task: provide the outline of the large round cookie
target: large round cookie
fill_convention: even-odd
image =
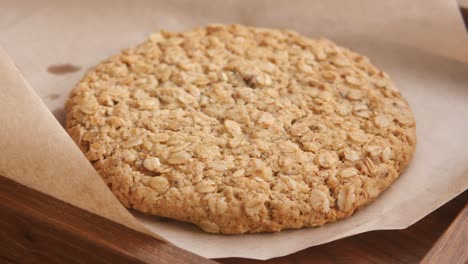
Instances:
[[[67,104],[67,130],[117,197],[126,207],[156,215],[194,223],[207,232],[230,234],[270,231],[319,225],[352,215],[356,210],[377,198],[403,171],[412,157],[415,146],[415,122],[408,104],[394,87],[387,75],[373,66],[367,58],[338,46],[326,39],[310,39],[290,31],[263,29],[234,25],[230,26],[214,25],[182,33],[158,32],[143,43],[103,62],[87,73],[74,90]]]

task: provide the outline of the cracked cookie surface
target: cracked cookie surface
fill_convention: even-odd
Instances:
[[[87,73],[72,92],[66,106],[67,118],[66,129],[113,192],[126,207],[147,213],[193,223],[208,232],[230,234],[268,232],[320,225],[350,216],[358,209],[376,199],[402,172],[411,160],[415,147],[415,121],[409,106],[386,74],[374,67],[366,58],[325,39],[310,39],[290,31],[256,28],[237,25],[213,25],[182,33],[162,32],[153,34],[143,43],[106,60]]]

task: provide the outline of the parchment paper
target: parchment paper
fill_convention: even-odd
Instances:
[[[348,219],[316,228],[276,233],[235,236],[208,235],[189,225],[134,213],[139,222],[162,237],[183,248],[206,257],[242,257],[264,259],[285,255],[305,248],[369,230],[406,228],[468,188],[468,141],[466,137],[468,128],[468,39],[455,1],[433,0],[407,1],[403,0],[385,1],[207,1],[111,1],[89,2],[49,1],[26,2],[0,0],[0,43],[12,57],[29,82],[59,121],[64,121],[63,104],[73,86],[89,67],[124,48],[136,45],[156,29],[183,30],[211,23],[241,23],[249,25],[292,29],[311,37],[324,36],[368,56],[379,67],[388,72],[409,102],[416,116],[418,143],[414,160],[398,181],[375,202]],[[134,228],[142,230],[113,197],[76,147],[32,94],[29,99],[35,103],[22,103],[20,112],[24,122],[16,122],[4,114],[14,115],[18,106],[0,98],[1,148],[8,147],[10,156],[0,154],[0,171],[24,184],[38,188],[64,200]],[[37,163],[32,164],[27,177],[21,177],[25,165],[19,157],[28,151],[36,153],[25,161],[38,159],[44,144],[25,139],[48,136],[49,142],[46,146],[55,146]],[[13,80],[9,83],[1,82],[14,88],[21,80]],[[40,111],[27,111],[28,105],[36,105]],[[18,140],[13,142],[3,142],[4,135]],[[60,139],[61,149],[56,146],[55,139]],[[5,70],[0,78],[13,73]],[[33,128],[37,126],[41,128],[37,134]],[[38,165],[42,170],[33,172]],[[58,161],[48,163],[47,158]],[[26,125],[26,121],[31,121],[33,125]]]
[[[0,152],[0,175],[11,178],[17,182],[48,194],[94,213],[98,214],[137,230],[146,232],[110,192],[104,191],[106,186],[92,166],[77,149],[75,144],[29,85],[22,77],[11,60],[1,48],[0,50]]]

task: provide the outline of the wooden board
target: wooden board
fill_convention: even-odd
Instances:
[[[462,211],[457,217],[451,224],[450,226],[438,240],[436,244],[432,248],[426,255],[421,263],[427,264],[430,263],[468,263],[468,207],[466,204],[465,207]]]
[[[0,177],[0,263],[151,263],[214,263],[197,256],[113,222],[28,188],[3,177]],[[373,231],[304,250],[288,256],[266,261],[274,264],[303,263],[418,263],[431,248],[440,236],[468,201],[468,191],[453,200],[409,228],[403,230]],[[234,258],[216,260],[221,263],[230,264],[261,263],[262,261]],[[450,251],[451,255],[456,257],[462,254],[463,243],[457,249]],[[460,227],[457,225],[444,235],[450,238],[452,233],[460,233]],[[439,256],[442,251],[446,257],[448,252],[438,250],[434,255]],[[451,245],[449,239],[441,245]],[[466,219],[464,229],[466,234]]]
[[[5,177],[0,176],[0,263],[156,263],[168,263],[172,264],[185,263],[215,263],[208,260],[146,235],[91,213],[19,184]]]

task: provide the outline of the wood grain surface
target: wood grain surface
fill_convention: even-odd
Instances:
[[[175,263],[215,263],[207,260],[145,235],[26,187],[0,176],[0,263]],[[427,253],[425,263],[466,263],[468,224],[468,211],[467,207],[463,212],[438,241],[437,240],[464,206],[468,198],[467,191],[412,226],[403,230],[373,231],[303,250],[291,255],[266,261],[260,261],[238,258],[220,259],[216,261],[227,264],[266,263],[280,264],[299,263],[419,263]],[[456,257],[448,262],[440,257]]]
[[[33,190],[0,176],[0,263],[175,263],[214,263],[143,234],[137,232],[98,216]],[[299,263],[418,263],[429,252],[443,232],[466,204],[468,193],[467,191],[412,226],[403,230],[373,231],[303,250],[294,254],[266,261],[260,261],[238,258],[220,259],[216,261],[227,264],[268,263],[278,264]],[[466,263],[466,250],[468,208],[464,212],[444,234],[426,258],[425,263],[448,263],[439,261],[441,256],[446,257],[451,256],[457,259],[451,263]],[[453,238],[459,238],[457,244],[452,243]]]
[[[205,259],[147,235],[138,232],[116,223],[21,185],[7,178],[0,176],[0,263],[169,263],[173,264],[186,263],[214,263],[213,261]]]
[[[436,244],[432,248],[426,255],[421,263],[427,264],[430,263],[468,263],[468,207],[466,204],[465,207],[462,211],[457,217],[451,224],[450,226],[438,240]]]
[[[0,263],[175,263],[214,263],[146,235],[137,232],[93,214],[33,190],[0,176]],[[444,231],[466,204],[468,191],[453,200],[405,230],[373,231],[303,250],[291,255],[266,261],[265,263],[281,264],[296,263],[417,263],[421,261]],[[467,243],[467,208],[445,233],[425,259],[425,263],[466,263]],[[264,263],[264,261],[234,258],[216,260],[222,263],[229,264]],[[447,262],[440,257],[455,257],[454,261]]]

